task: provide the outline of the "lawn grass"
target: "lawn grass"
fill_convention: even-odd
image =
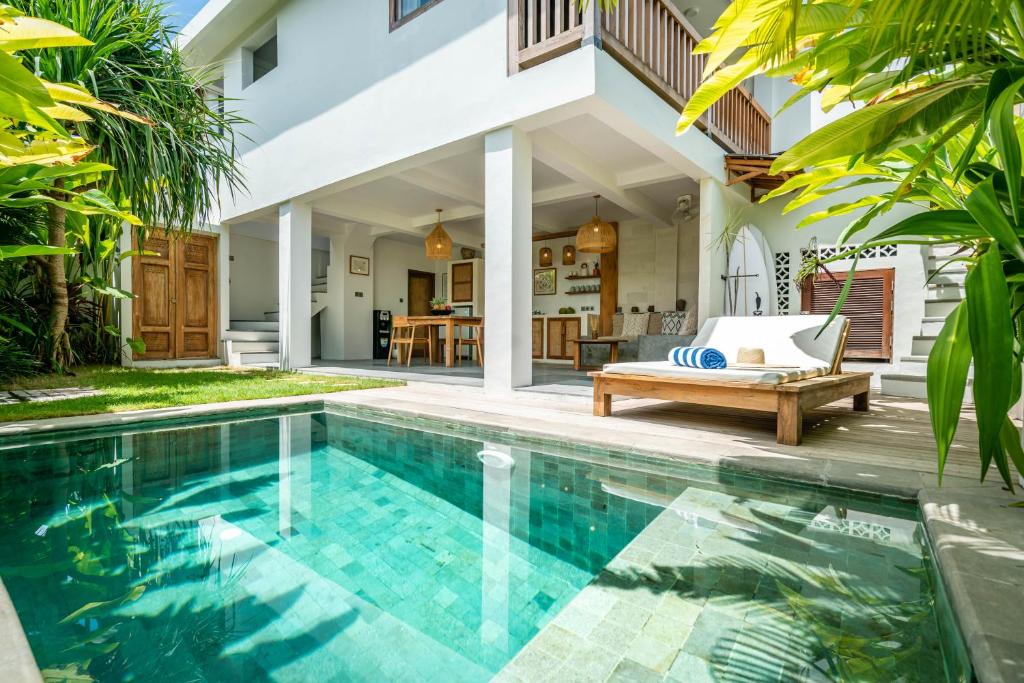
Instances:
[[[40,419],[243,400],[315,394],[390,386],[397,386],[399,382],[367,378],[340,376],[320,376],[260,369],[238,370],[228,368],[147,370],[107,367],[76,368],[74,375],[50,375],[23,379],[0,387],[4,390],[57,388],[64,387],[91,387],[101,391],[101,395],[44,402],[29,402],[0,405],[0,422]]]

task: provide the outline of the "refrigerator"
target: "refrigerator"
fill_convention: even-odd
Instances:
[[[392,323],[390,310],[374,310],[372,328],[373,332],[373,359],[386,359],[391,337]]]

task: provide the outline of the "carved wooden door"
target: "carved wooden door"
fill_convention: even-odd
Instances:
[[[145,354],[135,354],[137,360],[203,359],[217,357],[216,237],[195,234],[187,238],[171,239],[161,231],[152,230],[142,244],[144,255],[133,257],[133,337],[142,340],[146,346]]]

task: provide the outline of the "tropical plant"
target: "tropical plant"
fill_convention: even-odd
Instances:
[[[86,195],[97,190],[112,199],[111,207],[128,208],[146,225],[159,225],[171,232],[184,232],[207,220],[216,203],[220,184],[234,191],[242,182],[235,163],[233,126],[239,121],[231,112],[224,112],[210,92],[214,73],[188,67],[173,38],[162,0],[14,0],[17,9],[68,27],[85,38],[69,49],[56,49],[50,44],[28,45],[30,58],[41,75],[55,81],[70,81],[84,87],[83,94],[103,106],[92,106],[91,116],[73,118],[67,127],[93,145],[90,158],[118,170],[93,177],[78,176],[75,184],[56,185],[51,197],[72,190]],[[107,277],[111,256],[115,251],[122,221],[71,222],[60,204],[50,203],[47,245],[54,247],[76,246],[78,270],[86,287],[99,296],[123,296]],[[68,265],[64,257],[51,256],[48,280],[53,295],[48,327],[52,346],[50,362],[55,368],[70,361],[66,334]],[[117,322],[108,300],[102,329]],[[85,228],[102,235],[99,245],[85,240]]]
[[[852,111],[811,133],[775,159],[773,172],[805,170],[769,197],[798,189],[788,209],[827,199],[843,190],[863,193],[852,202],[837,203],[806,218],[804,224],[848,213],[854,218],[839,242],[845,244],[898,204],[911,204],[922,211],[863,241],[853,255],[878,244],[960,245],[960,259],[967,267],[966,298],[948,318],[928,360],[928,397],[941,474],[959,420],[970,364],[974,362],[974,393],[983,479],[993,461],[1006,484],[1013,489],[1012,466],[1024,473],[1020,435],[1007,413],[1020,396],[1024,297],[1024,213],[1020,127],[1014,108],[1024,100],[1024,2],[1020,0],[950,0],[940,3],[929,0],[737,0],[719,17],[712,34],[695,49],[708,55],[703,82],[683,111],[678,130],[683,131],[730,89],[751,76],[789,77],[797,89],[786,106],[816,93],[826,111],[841,103],[853,104]],[[853,270],[835,309],[845,302]]]

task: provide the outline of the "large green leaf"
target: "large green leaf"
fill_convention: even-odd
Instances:
[[[979,225],[1009,253],[1019,260],[1024,262],[1024,247],[999,202],[993,183],[994,178],[990,177],[975,188],[967,198],[965,204],[967,209],[975,219]]]
[[[983,239],[989,236],[970,212],[961,210],[936,210],[911,215],[879,233],[872,241],[888,240],[894,238],[913,235],[934,238],[953,238],[965,240]]]
[[[776,159],[771,169],[772,173],[798,170],[804,167],[871,149],[883,142],[895,131],[906,125],[910,120],[944,98],[955,94],[955,89],[948,87],[938,87],[930,89],[924,89],[900,99],[888,100],[859,109],[812,132]]]
[[[74,249],[64,247],[60,247],[41,245],[14,245],[10,246],[0,246],[0,260],[16,258],[24,258],[32,256],[47,256],[61,254],[71,254],[75,253]]]
[[[941,483],[944,468],[959,421],[972,354],[969,332],[969,310],[966,302],[961,302],[948,317],[933,346],[928,358],[927,385],[927,394],[932,427],[938,454],[938,476]]]
[[[1000,434],[1009,406],[1012,385],[1009,379],[1013,371],[1020,372],[1020,367],[1014,367],[1013,347],[1014,343],[1009,294],[999,249],[994,245],[979,257],[975,266],[968,273],[965,283],[966,299],[970,313],[968,317],[975,372],[973,389],[979,435],[979,444],[982,460],[982,479],[992,459],[1006,459],[1000,441]]]
[[[992,104],[989,114],[989,127],[995,147],[1002,161],[1007,183],[1011,211],[1015,223],[1020,223],[1021,178],[1021,148],[1014,122],[1014,109],[1019,91],[1024,84],[1024,79],[1018,79],[997,96]]]

